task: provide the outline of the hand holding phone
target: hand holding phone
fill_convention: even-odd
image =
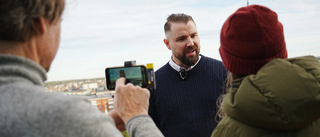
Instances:
[[[150,92],[145,88],[144,88],[137,86],[132,85],[134,84],[128,83],[130,84],[125,84],[125,79],[123,78],[119,78],[116,82],[116,88],[114,102],[114,108],[118,114],[124,122],[126,124],[128,120],[136,116],[141,115],[148,115],[149,100],[150,96]]]

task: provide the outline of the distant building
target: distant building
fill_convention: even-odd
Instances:
[[[90,90],[78,89],[72,89],[71,91],[71,95],[90,95]]]
[[[78,83],[76,82],[74,82],[72,83],[74,87],[78,87]]]
[[[87,83],[82,85],[82,89],[88,90],[89,89],[97,89],[98,88],[98,84],[96,83]]]
[[[47,91],[54,92],[59,92],[68,93],[68,95],[74,92],[73,94],[77,95],[81,94],[80,92],[78,93],[77,91],[89,91],[88,94],[90,94],[90,91],[97,91],[97,92],[106,90],[105,85],[105,78],[103,77],[101,78],[87,79],[69,80],[63,81],[59,81],[45,82],[45,88]]]
[[[97,89],[97,91],[106,91],[106,88],[103,86],[99,86]]]

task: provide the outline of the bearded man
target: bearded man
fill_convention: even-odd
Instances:
[[[210,136],[217,123],[215,119],[216,113],[217,113],[216,102],[218,98],[224,90],[223,88],[224,82],[227,72],[221,61],[216,60],[202,55],[200,55],[200,40],[196,25],[192,17],[182,13],[177,14],[172,14],[168,17],[164,27],[166,38],[163,40],[167,48],[172,51],[171,60],[155,72],[156,76],[156,90],[151,91],[151,96],[150,100],[149,113],[158,127],[166,137],[175,137],[179,136],[188,137],[201,137]]]

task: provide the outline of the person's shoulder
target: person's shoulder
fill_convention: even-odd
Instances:
[[[51,93],[49,101],[49,104],[51,100],[52,101],[51,103],[55,102],[59,102],[60,104],[60,105],[63,104],[63,106],[59,106],[59,103],[57,107],[60,107],[58,108],[60,111],[64,111],[64,109],[67,109],[69,111],[81,111],[79,110],[85,111],[89,109],[91,109],[92,105],[90,101],[84,96],[78,96],[64,95],[60,93]]]
[[[91,104],[87,97],[69,96],[64,95],[62,97],[58,94],[54,94],[49,99],[48,103],[44,103],[45,107],[43,112],[50,115],[42,115],[42,118],[47,119],[51,121],[54,120],[54,127],[51,127],[54,129],[69,136],[72,136],[71,132],[77,132],[72,135],[82,134],[86,136],[102,136],[102,134],[108,136],[115,136],[119,135],[119,134],[114,125],[114,121],[110,116],[100,112],[97,107]],[[52,104],[50,106],[47,104]],[[45,125],[47,123],[42,123]]]
[[[267,137],[270,137],[268,130],[261,129],[257,129],[256,127],[248,125],[244,123],[232,118],[228,116],[227,116],[222,119],[214,130],[211,137],[219,137],[223,136],[228,137],[226,136],[239,137],[257,136],[261,136],[263,135]]]
[[[203,59],[206,61],[214,62],[215,63],[222,64],[222,62],[221,61],[214,58],[202,55],[200,55],[202,60]]]
[[[155,71],[156,75],[158,73],[163,73],[167,71],[169,68],[170,70],[171,65],[170,67],[169,62],[167,62],[167,63]]]
[[[207,67],[213,67],[218,68],[225,69],[224,65],[223,65],[222,61],[209,57],[202,55],[201,54],[201,58],[200,62],[202,60],[203,63],[206,64]]]
[[[36,85],[28,82],[14,81],[4,84],[3,83],[0,87],[0,90],[2,91],[2,95],[4,95],[8,98],[5,99],[15,98],[17,100],[22,99],[23,99],[24,102],[25,100],[30,98],[31,99],[36,100],[40,97],[41,97],[48,94],[47,93],[45,89],[40,85]],[[4,90],[2,90],[2,89],[6,89]],[[11,100],[14,101],[16,101],[15,100]]]
[[[312,64],[316,63],[314,64],[319,65],[319,63],[318,63],[320,60],[320,59],[319,59],[314,56],[308,55],[310,56],[304,56],[296,57],[285,59],[283,60],[285,60],[292,63],[298,63],[296,64],[303,63],[301,64],[305,63],[310,64],[310,63]]]
[[[201,65],[199,66],[205,66],[207,68],[211,68],[207,70],[212,70],[212,69],[216,71],[212,71],[212,72],[220,74],[224,75],[223,76],[227,74],[228,72],[228,71],[223,64],[222,61],[209,57],[202,55],[201,56],[201,60],[200,59],[201,63],[200,63]],[[202,59],[204,61],[201,61]]]
[[[311,73],[319,73],[319,69],[320,65],[319,61],[316,57],[312,56],[299,56],[301,57],[296,57],[284,59],[279,58],[275,59],[272,60],[265,64],[259,71],[264,70],[268,71],[267,70],[267,68],[274,67],[286,69],[288,69],[297,70],[294,72],[299,72],[301,73],[303,71],[298,71],[302,69],[306,70],[306,72]]]
[[[47,102],[43,104],[45,111],[50,112],[50,117],[53,118],[59,118],[66,120],[66,117],[70,123],[81,123],[85,124],[92,123],[98,123],[102,124],[98,121],[101,120],[107,122],[112,122],[112,118],[100,112],[99,109],[90,102],[89,99],[83,96],[71,96],[56,94],[52,94],[47,100],[43,100]],[[65,122],[62,120],[63,121],[59,121],[61,125]],[[50,109],[45,109],[48,108]],[[91,119],[86,119],[89,118]]]

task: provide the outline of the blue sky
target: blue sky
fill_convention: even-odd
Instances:
[[[156,70],[169,61],[171,55],[171,51],[167,49],[163,41],[164,37],[163,26],[168,15],[172,13],[185,13],[190,15],[195,19],[200,37],[201,49],[200,54],[221,60],[218,52],[220,29],[225,20],[235,11],[241,7],[246,6],[247,0],[144,0],[66,0],[66,7],[63,16],[60,47],[56,57],[48,74],[48,81],[54,81],[103,77],[105,76],[104,72],[106,67],[122,66],[124,61],[135,60],[138,65],[145,65],[148,63],[153,63]],[[289,57],[308,55],[320,56],[320,0],[250,0],[248,4],[258,4],[266,6],[278,13],[279,21],[283,23]]]

